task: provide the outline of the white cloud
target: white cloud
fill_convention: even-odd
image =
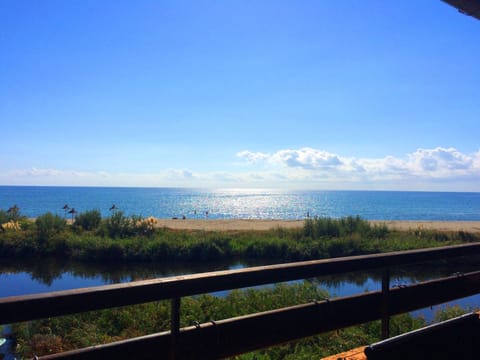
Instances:
[[[310,148],[303,148],[298,150],[280,150],[273,155],[271,159],[274,163],[282,164],[288,167],[296,167],[309,170],[328,169],[338,168],[344,164],[337,155],[323,151]]]
[[[27,179],[34,178],[39,179],[46,178],[44,179],[60,177],[79,178],[87,178],[91,176],[106,176],[105,172],[92,173],[90,172],[84,172],[73,170],[46,169],[39,169],[34,167],[34,168],[29,169],[15,170],[10,172],[9,176],[16,178],[23,178]]]
[[[342,163],[338,156],[327,152],[310,148],[302,148],[297,150],[289,149],[277,151],[276,153],[270,154],[258,152],[244,151],[238,153],[237,156],[246,160],[247,162],[256,164],[257,163],[264,162],[272,164],[282,165],[286,167],[295,167],[313,170],[313,169],[324,168],[332,168],[340,166]]]
[[[262,162],[263,161],[268,160],[269,156],[270,155],[259,152],[242,151],[238,153],[237,152],[237,156],[246,160],[247,162],[252,163]]]
[[[194,179],[199,177],[196,174],[191,171],[184,169],[170,169],[165,172],[165,173],[156,175],[161,177],[163,176],[169,178],[173,180],[189,180]]]
[[[271,154],[244,151],[238,154],[239,158],[244,158],[249,162],[255,158],[255,163],[262,162],[269,165],[277,171],[283,169],[283,173],[288,173],[291,180],[334,179],[345,181],[373,181],[404,180],[444,179],[475,178],[480,180],[480,151],[473,154],[464,154],[454,148],[437,147],[433,149],[418,149],[402,158],[387,156],[380,158],[362,158],[346,157],[321,150],[308,148],[280,150]]]
[[[139,174],[123,173],[112,173],[105,171],[92,172],[71,170],[50,169],[46,169],[30,168],[32,169],[14,170],[0,175],[0,184],[25,185],[53,185],[76,186],[180,186],[186,183],[190,186],[192,182],[202,179],[203,175],[184,169],[169,169],[156,173]]]
[[[360,158],[344,156],[317,149],[305,147],[298,149],[285,149],[270,153],[247,151],[238,152],[237,157],[244,162],[230,170],[197,172],[187,169],[168,169],[153,173],[113,173],[106,171],[91,172],[74,170],[33,168],[8,171],[0,171],[0,184],[9,185],[54,185],[77,186],[132,186],[237,187],[275,187],[331,189],[389,189],[475,191],[480,191],[480,150],[472,154],[465,154],[453,148],[418,149],[402,157],[387,156],[380,158]]]
[[[446,148],[438,147],[434,149],[419,149],[414,153],[409,155],[409,161],[413,170],[421,174],[423,173],[432,174],[444,174],[448,176],[449,173],[456,173],[464,171],[467,172],[472,169],[475,169],[474,164],[474,160],[475,154],[467,155],[461,153],[453,148]]]

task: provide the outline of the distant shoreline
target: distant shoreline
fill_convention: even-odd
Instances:
[[[240,231],[245,230],[264,231],[281,227],[289,229],[300,228],[304,225],[304,220],[272,220],[250,219],[184,219],[179,219],[157,219],[157,227],[181,230],[195,230],[218,231]],[[480,221],[422,221],[384,220],[371,220],[370,224],[385,224],[391,229],[404,231],[421,229],[443,231],[462,231],[474,233],[480,233]]]

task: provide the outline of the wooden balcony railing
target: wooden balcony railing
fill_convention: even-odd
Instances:
[[[140,337],[42,357],[40,359],[211,359],[228,357],[321,333],[370,321],[381,319],[383,336],[388,336],[388,320],[390,316],[480,293],[480,271],[456,275],[398,288],[391,288],[389,271],[392,267],[462,256],[480,255],[480,243],[436,248],[300,262],[179,276],[88,288],[22,296],[9,297],[0,299],[0,324],[5,324],[82,312],[170,299],[172,311],[171,330]],[[376,291],[332,299],[320,299],[304,304],[233,318],[220,320],[180,329],[181,298],[186,296],[315,277],[332,274],[383,268],[382,291]]]

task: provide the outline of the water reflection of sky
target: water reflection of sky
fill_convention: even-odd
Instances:
[[[104,280],[101,276],[97,276],[88,278],[84,277],[80,277],[71,273],[64,273],[49,285],[37,280],[32,279],[31,274],[24,272],[13,274],[0,274],[0,297],[23,295],[71,289],[97,286],[106,284]]]
[[[119,269],[113,265],[96,270],[93,265],[85,267],[80,266],[69,269],[68,266],[53,271],[53,264],[46,264],[45,269],[39,268],[37,263],[34,269],[15,272],[0,269],[0,297],[4,297],[56,291],[97,286],[114,283],[203,272],[208,271],[231,270],[262,264],[252,263],[234,262],[236,263],[212,264],[169,264],[125,265]],[[347,296],[372,291],[377,291],[381,289],[381,272],[377,271],[341,274],[337,276],[329,276],[319,277],[314,280],[319,286],[329,292],[330,298]],[[447,276],[452,272],[448,269],[440,270],[436,269],[430,274],[426,274],[416,275],[416,270],[413,268],[409,270],[399,270],[391,276],[391,286],[410,284],[442,276]],[[459,305],[466,308],[479,307],[480,303],[480,294],[448,303],[452,305]],[[428,321],[433,320],[435,311],[446,306],[441,305],[413,312],[413,314],[424,316]],[[226,296],[227,291],[213,293],[217,296]]]

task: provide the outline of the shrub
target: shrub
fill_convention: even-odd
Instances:
[[[455,305],[451,306],[446,306],[436,311],[435,316],[435,322],[439,322],[448,320],[462,315],[468,312],[475,311],[472,309],[467,307],[463,308],[458,305]]]
[[[80,227],[83,229],[88,231],[97,229],[100,225],[101,223],[101,214],[99,210],[92,210],[81,213],[75,218],[75,225]]]
[[[49,212],[45,214],[38,217],[35,222],[39,239],[44,240],[49,240],[52,236],[61,232],[65,229],[66,225],[66,221],[61,217],[57,215],[53,215],[53,214]]]
[[[112,216],[107,219],[105,223],[108,235],[112,238],[118,238],[116,237],[125,238],[133,233],[133,228],[130,219],[124,215],[122,211],[117,211],[112,214]]]
[[[2,224],[1,225],[2,229],[6,231],[17,231],[21,230],[20,224],[16,221],[11,220],[7,222]]]
[[[478,241],[478,236],[477,236],[474,234],[468,232],[460,231],[458,233],[458,238],[463,242],[471,242]]]
[[[146,235],[148,236],[153,234],[155,230],[155,227],[157,223],[157,220],[153,217],[142,218],[137,216],[132,216],[132,220],[133,230],[139,235]]]
[[[372,226],[370,226],[370,230],[368,232],[370,237],[375,238],[380,238],[385,239],[389,233],[389,230],[386,224],[384,223],[380,224],[376,224]]]
[[[0,210],[0,224],[2,224],[8,222],[10,220],[6,211],[4,210]]]
[[[303,231],[305,237],[309,237],[315,239],[323,237],[341,237],[350,236],[357,233],[363,236],[369,236],[372,228],[369,222],[357,216],[353,217],[349,216],[339,219],[333,219],[328,217],[322,218],[316,217],[312,219],[310,218],[305,220]],[[387,230],[385,226],[376,230],[383,234]]]

